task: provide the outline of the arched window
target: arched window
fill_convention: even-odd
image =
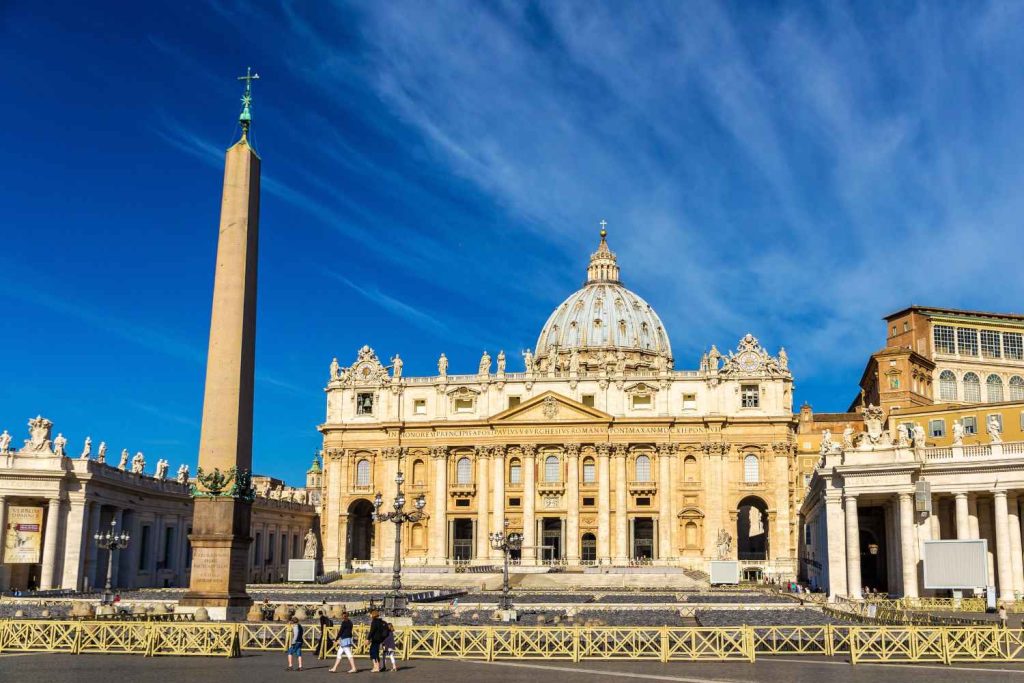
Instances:
[[[370,462],[366,459],[362,459],[357,462],[356,471],[356,486],[371,486],[370,473]]]
[[[744,459],[744,482],[749,483],[757,483],[760,481],[759,460],[757,456],[752,454],[747,454]]]
[[[412,471],[412,483],[415,485],[424,485],[424,462],[418,459],[414,461]]]
[[[596,478],[595,463],[593,457],[586,457],[583,462],[583,484],[591,484],[596,483]]]
[[[647,482],[651,481],[651,462],[649,457],[645,455],[638,455],[635,461],[635,480],[639,482]]]
[[[1009,400],[1014,401],[1024,400],[1024,379],[1020,376],[1014,376],[1009,381]]]
[[[520,460],[517,458],[512,458],[509,463],[509,483],[517,485],[522,483],[522,468]]]
[[[556,456],[551,455],[546,457],[544,465],[544,482],[556,482],[560,481],[559,462]]]
[[[698,462],[694,456],[690,455],[685,458],[683,469],[684,481],[690,482],[699,480]]]
[[[986,384],[986,393],[988,402],[1000,402],[1004,400],[1003,395],[1003,383],[1001,378],[997,374],[992,374],[987,377]]]
[[[940,400],[947,401],[953,401],[957,400],[957,387],[955,374],[949,370],[945,370],[940,373],[939,379],[940,389]]]
[[[468,457],[461,457],[456,464],[456,483],[460,485],[471,484],[472,482],[472,463]]]
[[[981,402],[980,380],[977,374],[968,371],[963,378],[963,386],[964,400],[968,402]]]
[[[698,547],[698,528],[696,523],[692,521],[686,523],[685,528],[685,546],[688,548],[694,548]]]

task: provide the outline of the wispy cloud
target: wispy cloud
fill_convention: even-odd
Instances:
[[[324,274],[344,284],[371,302],[390,312],[399,318],[412,324],[417,327],[446,335],[449,331],[448,326],[442,321],[426,312],[406,303],[379,290],[375,285],[360,285],[340,274],[330,269],[323,269]]]
[[[135,400],[128,400],[128,404],[139,410],[157,417],[162,421],[199,429],[200,425],[198,421],[193,418],[181,415],[162,406]]]

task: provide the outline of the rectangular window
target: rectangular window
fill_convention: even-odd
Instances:
[[[632,397],[632,406],[634,410],[649,410],[652,406],[652,397],[649,395],[636,395]]]
[[[591,507],[595,506],[595,497],[584,497],[582,503],[584,507]]]
[[[357,415],[373,415],[373,401],[374,397],[373,393],[359,393],[357,396]]]
[[[890,389],[900,389],[900,380],[899,376],[890,376],[889,381],[889,385]]]
[[[1007,332],[1003,334],[1003,349],[1005,358],[1012,360],[1024,360],[1024,336],[1020,333],[1013,333]]]
[[[262,550],[262,538],[261,533],[257,532],[255,535],[255,538],[253,548],[253,565],[255,566],[259,564],[260,559],[262,556],[261,552]]]
[[[973,416],[964,416],[961,421],[965,435],[977,435],[977,419]]]
[[[683,404],[682,406],[683,410],[696,410],[697,406],[696,398],[696,394],[692,393],[683,394]]]
[[[276,537],[275,539],[276,534],[270,533],[267,540],[267,556],[265,562],[267,564],[273,564]]]
[[[593,459],[587,458],[583,464],[583,484],[594,484],[596,481],[596,476],[595,465]]]
[[[595,407],[595,395],[591,394],[584,394],[582,397],[581,403],[586,406],[591,407]]]
[[[945,436],[945,422],[941,419],[934,419],[929,421],[929,433],[931,437],[941,437]]]
[[[414,402],[414,410],[413,408],[414,415],[426,415],[427,412],[426,401],[425,399],[415,399]]]
[[[151,527],[147,525],[141,528],[141,537],[139,549],[139,555],[138,570],[142,572],[146,570],[150,552],[150,548],[151,538],[150,540]]]
[[[636,500],[636,505],[639,507],[643,507],[650,506],[650,497],[638,497]]]
[[[935,341],[935,353],[956,353],[956,345],[953,341],[953,329],[947,325],[936,325],[932,330],[932,337]]]
[[[165,534],[162,567],[169,567],[174,559],[174,537],[175,527],[165,527]]]
[[[521,405],[521,396],[508,396],[508,403],[507,407],[512,408]]]
[[[517,497],[512,497],[508,499],[508,503],[509,507],[521,507],[521,498]]]
[[[513,461],[509,467],[509,483],[516,485],[521,484],[521,479],[522,469],[519,461]]]
[[[455,503],[456,507],[469,507],[470,502],[469,499],[463,498],[459,498],[461,499],[457,499]]]
[[[980,330],[980,343],[981,355],[986,358],[1001,358],[1001,335],[998,331],[984,330]]]
[[[906,320],[903,324],[903,330],[904,332],[908,332],[909,330],[909,322],[906,322]]]
[[[896,336],[896,333],[897,329],[895,325],[894,324],[891,328],[891,336]]]
[[[958,351],[960,355],[974,356],[978,356],[978,345],[977,330],[973,328],[957,328],[957,341]]]
[[[474,403],[472,399],[454,399],[454,411],[457,413],[473,413]]]
[[[759,389],[758,385],[742,385],[741,390],[741,406],[744,408],[755,408],[759,407]]]
[[[806,523],[804,527],[804,543],[806,547],[811,545],[812,532],[810,523]]]

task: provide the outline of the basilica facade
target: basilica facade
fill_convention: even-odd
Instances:
[[[516,560],[523,565],[622,567],[639,564],[705,570],[709,559],[739,559],[749,575],[793,576],[795,565],[795,498],[798,484],[791,377],[784,349],[772,356],[748,333],[725,355],[712,346],[693,370],[677,370],[667,331],[653,308],[620,282],[619,266],[602,230],[599,248],[591,255],[585,284],[555,309],[540,332],[535,350],[523,353],[523,371],[508,370],[505,353],[485,354],[472,374],[450,374],[446,356],[440,357],[436,376],[404,377],[398,355],[386,364],[366,345],[350,366],[331,363],[323,437],[323,502],[321,524],[325,571],[392,562],[395,524],[372,522],[373,500],[378,491],[390,507],[401,471],[407,510],[422,495],[425,519],[404,526],[401,550],[406,566],[494,565],[502,555],[490,547],[488,534],[502,529],[522,532],[525,544]]]

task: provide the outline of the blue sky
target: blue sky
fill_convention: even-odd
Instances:
[[[238,75],[256,67],[254,139],[263,159],[255,446],[256,469],[299,483],[318,444],[328,364],[334,355],[347,365],[366,342],[382,357],[402,353],[407,375],[431,373],[442,350],[456,372],[473,370],[482,350],[531,348],[548,313],[581,283],[600,219],[605,219],[628,286],[652,303],[667,325],[679,368],[693,368],[710,343],[729,349],[749,330],[771,349],[786,345],[797,379],[797,400],[828,411],[847,407],[868,354],[883,344],[882,315],[912,303],[1020,312],[1020,226],[1024,209],[1024,3],[413,2],[319,3],[42,3],[0,2],[0,308],[0,425],[21,441],[28,418],[42,412],[79,448],[84,437],[194,466],[198,441],[223,152],[237,136]]]

